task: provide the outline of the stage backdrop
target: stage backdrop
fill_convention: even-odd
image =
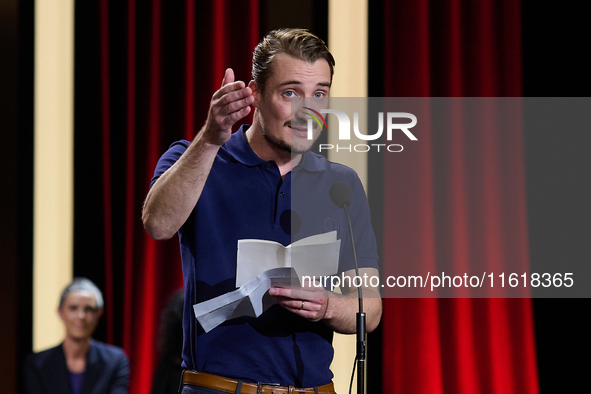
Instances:
[[[421,153],[404,159],[404,167],[396,155],[384,155],[383,162],[383,275],[389,275],[393,263],[435,270],[439,263],[451,261],[462,267],[479,260],[483,267],[528,267],[528,253],[523,136],[485,127],[481,133],[470,133],[459,124],[453,133],[444,137],[432,135],[416,149]],[[538,393],[531,299],[385,299],[382,323],[383,337],[382,393]],[[510,0],[473,2],[454,0],[437,2],[406,0],[384,0],[383,21],[383,95],[401,97],[509,97],[522,95],[521,40],[520,2]]]
[[[178,241],[154,242],[144,232],[141,221],[141,208],[157,159],[172,141],[182,138],[191,139],[204,120],[211,95],[220,85],[225,67],[233,66],[238,79],[249,80],[251,52],[260,37],[258,1],[167,2],[161,0],[116,2],[105,0],[76,8],[75,153],[75,274],[93,277],[105,289],[107,313],[100,328],[109,342],[123,346],[131,361],[131,393],[149,393],[156,360],[156,339],[159,313],[174,290],[182,285]],[[512,150],[503,153],[503,166],[499,166],[499,145],[507,136],[496,134],[464,136],[460,132],[444,142],[446,155],[436,154],[429,145],[405,175],[387,155],[383,163],[383,239],[395,242],[384,242],[383,262],[396,260],[421,266],[435,266],[440,259],[528,259],[524,190],[514,199],[503,199],[499,180],[517,190],[524,185],[522,137],[512,135]],[[440,393],[447,392],[534,393],[538,391],[530,300],[470,300],[404,299],[384,301],[383,334],[382,393]],[[475,2],[448,0],[441,2],[384,0],[380,14],[383,18],[382,55],[383,96],[521,96],[520,3],[508,0]],[[497,256],[486,251],[499,250],[510,241],[512,254]],[[486,238],[474,239],[475,234],[484,234],[475,224],[487,224]],[[472,198],[475,188],[487,190],[480,198]],[[444,178],[433,177],[434,167]]]

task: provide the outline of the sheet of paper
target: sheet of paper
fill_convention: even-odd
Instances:
[[[264,296],[271,286],[278,283],[295,283],[299,285],[295,271],[289,267],[282,267],[268,270],[236,290],[206,301],[193,305],[194,314],[206,333],[219,325],[228,320],[243,316],[258,317],[272,304],[264,302]]]
[[[273,283],[288,286],[295,284],[299,285],[299,278],[305,275],[310,276],[327,276],[337,273],[338,269],[340,246],[340,240],[336,240],[336,230],[301,239],[286,247],[277,242],[265,240],[247,239],[238,241],[238,246],[236,290],[230,292],[193,306],[194,314],[206,333],[228,320],[244,316],[259,317],[271,304],[265,295]]]
[[[315,277],[329,276],[337,273],[338,269],[340,248],[340,240],[336,240],[329,243],[312,245],[292,245],[291,248],[287,249],[289,265],[294,268],[299,278],[306,276]]]
[[[299,240],[295,242],[288,246],[288,247],[308,245],[328,243],[336,240],[337,232],[333,230],[328,232],[307,237]]]
[[[280,267],[294,267],[300,278],[304,275],[328,276],[337,273],[340,248],[340,240],[336,240],[336,230],[301,239],[286,247],[277,242],[264,240],[248,239],[238,241],[237,271],[236,286],[238,288],[254,279],[267,270]]]

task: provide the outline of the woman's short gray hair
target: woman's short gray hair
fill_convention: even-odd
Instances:
[[[104,308],[104,303],[102,293],[98,287],[90,280],[86,278],[80,277],[74,279],[71,283],[66,286],[66,288],[62,291],[60,301],[59,307],[61,308],[68,294],[75,291],[86,291],[92,293],[94,296],[96,301],[97,307],[100,310]]]

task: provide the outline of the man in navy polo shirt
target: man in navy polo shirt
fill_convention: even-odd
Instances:
[[[340,270],[345,276],[354,277],[347,221],[343,210],[335,206],[329,198],[329,189],[334,182],[345,181],[353,188],[353,198],[349,208],[355,230],[355,241],[361,275],[378,276],[375,239],[369,218],[369,209],[363,188],[355,172],[347,167],[329,162],[324,158],[309,151],[313,141],[307,139],[306,123],[292,121],[291,100],[300,97],[320,99],[328,97],[335,61],[322,40],[302,29],[283,29],[270,32],[254,50],[252,82],[235,81],[232,69],[227,69],[220,89],[213,94],[206,123],[193,140],[174,143],[159,161],[143,208],[142,219],[147,232],[155,239],[167,239],[179,232],[185,289],[183,364],[185,368],[183,393],[250,392],[287,392],[287,386],[294,386],[307,392],[334,393],[329,366],[333,357],[332,340],[333,332],[354,333],[357,304],[356,289],[343,288],[344,295],[330,294],[322,288],[296,293],[287,288],[273,287],[268,291],[277,303],[259,317],[231,319],[206,334],[193,315],[192,305],[235,290],[237,241],[241,239],[267,239],[287,245],[300,238],[336,229],[341,243]],[[376,289],[364,288],[368,332],[376,327],[381,317],[381,301]],[[243,125],[232,135],[231,126],[250,113],[252,105],[254,109],[253,126]],[[286,217],[299,217],[297,226]]]

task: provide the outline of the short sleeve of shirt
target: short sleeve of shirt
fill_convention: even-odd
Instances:
[[[150,187],[152,187],[156,180],[174,164],[186,150],[190,144],[190,142],[186,140],[181,140],[172,144],[166,152],[162,155],[157,164],[155,170],[154,175],[151,180]]]

